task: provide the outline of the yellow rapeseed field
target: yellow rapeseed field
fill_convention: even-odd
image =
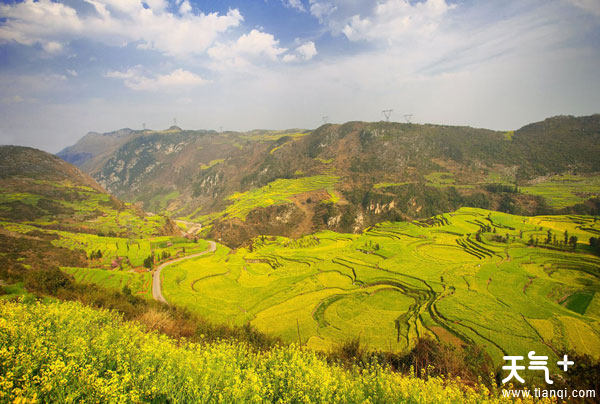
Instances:
[[[257,352],[240,343],[224,341],[198,344],[172,340],[162,335],[147,332],[138,324],[124,321],[114,312],[93,309],[74,302],[32,303],[0,302],[0,402],[208,402],[347,403],[452,403],[465,402],[469,403],[500,402],[496,392],[480,387],[468,387],[455,380],[432,378],[425,380],[392,372],[378,365],[348,369],[329,364],[314,352],[293,346],[280,347],[264,352]]]

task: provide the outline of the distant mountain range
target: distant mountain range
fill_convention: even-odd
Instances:
[[[114,195],[128,202],[141,202],[146,210],[203,223],[205,233],[232,245],[238,245],[259,234],[278,234],[295,236],[326,228],[339,231],[357,231],[384,220],[424,218],[466,206],[494,209],[510,213],[537,214],[560,212],[597,212],[600,189],[595,182],[600,169],[600,120],[599,114],[585,117],[558,116],[508,132],[453,126],[424,124],[348,122],[342,125],[327,124],[313,131],[304,130],[229,132],[186,130],[176,127],[161,131],[123,129],[105,134],[89,133],[74,145],[59,152],[59,157],[80,167]],[[545,197],[544,188],[565,182],[565,201]]]

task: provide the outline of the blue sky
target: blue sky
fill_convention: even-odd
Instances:
[[[382,109],[393,109],[392,120],[404,121],[407,113],[417,122],[467,125],[497,129],[511,129],[558,114],[583,115],[600,112],[600,2],[596,0],[505,0],[501,1],[451,0],[253,0],[249,1],[137,0],[31,0],[23,1],[0,1],[0,144],[24,144],[55,152],[73,143],[88,131],[106,132],[124,127],[162,129],[171,125],[175,117],[180,127],[193,129],[316,128],[325,114],[331,122],[382,119]]]

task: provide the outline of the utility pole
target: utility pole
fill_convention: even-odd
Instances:
[[[384,109],[386,110],[382,110],[382,113],[386,119],[386,122],[389,122],[389,120],[393,111],[393,109]]]

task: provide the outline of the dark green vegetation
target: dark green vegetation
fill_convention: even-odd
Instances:
[[[508,133],[475,128],[432,125],[351,122],[341,125],[325,125],[313,131],[255,131],[246,133],[199,131],[185,131],[175,128],[165,131],[131,131],[102,135],[90,135],[59,155],[76,162],[80,153],[90,151],[90,156],[81,166],[116,196],[129,201],[141,201],[145,209],[204,223],[206,234],[235,247],[260,234],[296,236],[324,229],[354,233],[385,220],[409,220],[428,217],[467,206],[525,215],[560,213],[597,214],[600,191],[597,174],[600,169],[600,115],[587,117],[554,117]],[[258,189],[265,195],[257,204],[246,203],[247,209],[243,216],[231,213],[240,195],[255,196]],[[306,188],[298,187],[298,182],[325,175],[336,182]],[[101,149],[103,139],[108,146]]]

